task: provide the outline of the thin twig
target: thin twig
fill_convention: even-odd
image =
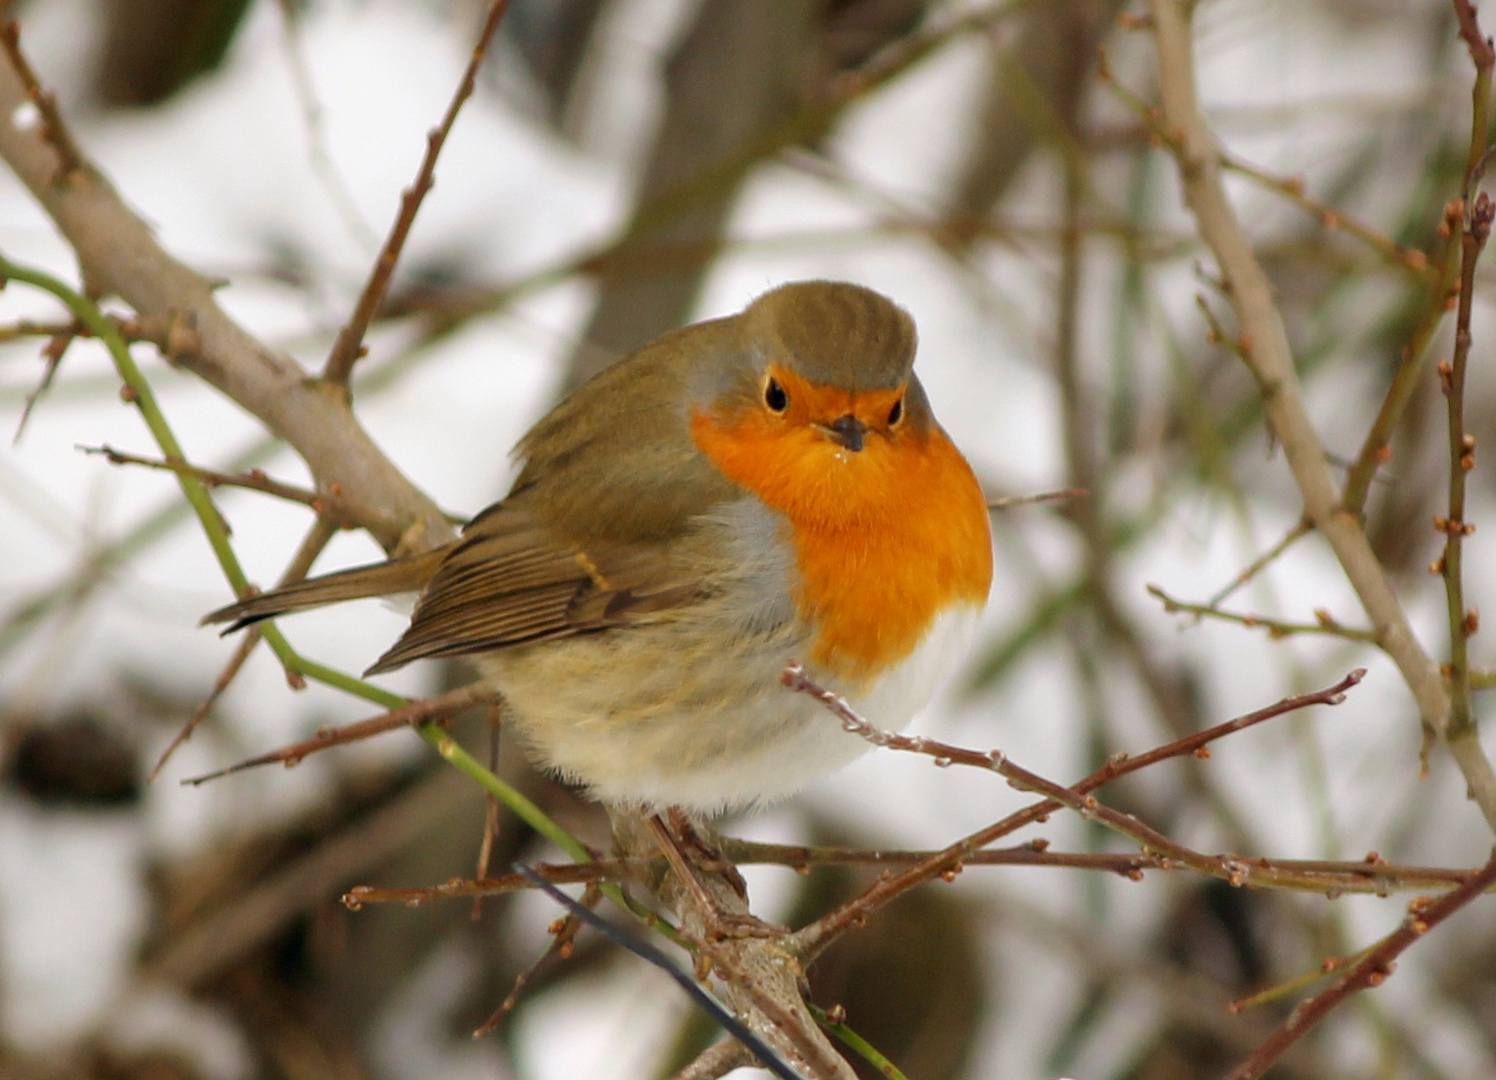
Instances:
[[[1455,291],[1465,292],[1467,210],[1471,206],[1488,151],[1493,53],[1490,43],[1480,32],[1474,5],[1461,0],[1454,3],[1460,33],[1477,71],[1472,90],[1471,130],[1460,197],[1447,203],[1438,232],[1445,248],[1425,308],[1403,354],[1393,380],[1347,480],[1343,503],[1348,512],[1361,514],[1371,480],[1379,465],[1389,457],[1392,434],[1414,391],[1423,368],[1427,347],[1445,312],[1455,305]]]
[[[480,683],[474,683],[432,698],[418,700],[390,710],[379,716],[341,727],[321,729],[310,738],[209,773],[183,780],[181,784],[194,786],[254,767],[278,763],[292,768],[310,754],[336,746],[362,740],[395,728],[420,724],[460,710],[491,695],[492,690]]]
[[[118,450],[106,444],[95,446],[77,444],[76,448],[87,454],[105,456],[110,463],[117,465],[136,465],[152,469],[192,475],[206,487],[233,487],[257,491],[313,508],[321,514],[328,512],[327,496],[271,478],[258,468],[242,474],[228,474],[178,461],[145,457]]]
[[[1206,601],[1205,607],[1214,608],[1229,597],[1234,592],[1247,584],[1264,569],[1283,554],[1298,540],[1312,531],[1312,523],[1302,519],[1292,529],[1288,530],[1284,537],[1244,568],[1241,572]]]
[[[1417,900],[1410,903],[1407,915],[1399,928],[1368,952],[1331,988],[1297,1006],[1283,1025],[1246,1060],[1234,1069],[1224,1080],[1256,1080],[1294,1043],[1338,1005],[1355,993],[1378,986],[1393,972],[1395,959],[1434,926],[1470,902],[1496,882],[1496,855],[1487,864],[1459,887],[1433,901]]]
[[[1065,803],[1048,797],[967,836],[903,872],[880,881],[861,896],[830,913],[794,935],[797,942],[809,955],[870,913],[917,884],[955,871],[978,851],[1002,837],[1046,817]],[[1134,757],[1116,756],[1067,791],[1078,799],[1116,778],[1165,759],[1198,753],[1214,740],[1284,714],[1316,704],[1334,705],[1343,700],[1344,693],[1364,677],[1365,669],[1356,669],[1335,685],[1313,693],[1295,696]],[[843,700],[808,681],[801,671],[785,670],[785,684],[813,695],[845,721],[847,712],[857,719]],[[987,755],[979,755],[985,763],[994,760]]]
[[[39,322],[27,319],[22,319],[14,323],[0,324],[0,342],[11,341],[31,337],[53,337],[66,333],[80,333],[82,328],[75,322]]]
[[[1021,505],[1037,504],[1055,501],[1084,498],[1091,494],[1088,490],[1081,488],[1067,488],[1048,492],[1001,497],[989,500],[987,506],[989,510],[999,510]]]
[[[1185,199],[1220,268],[1242,333],[1246,361],[1259,385],[1268,422],[1279,443],[1304,503],[1304,514],[1329,543],[1371,621],[1381,648],[1394,661],[1417,703],[1423,724],[1444,738],[1489,826],[1496,829],[1496,773],[1475,738],[1449,740],[1450,698],[1437,665],[1417,639],[1357,516],[1343,510],[1323,445],[1309,417],[1275,294],[1225,193],[1219,148],[1201,113],[1198,101],[1189,3],[1179,0],[1149,0],[1151,25],[1159,57],[1164,124],[1177,158]]]
[[[52,385],[62,360],[68,349],[79,334],[80,325],[76,323],[64,328],[51,336],[42,350],[45,367],[42,377],[35,389],[26,395],[22,413],[11,445],[19,443],[36,404]]]
[[[548,928],[552,936],[542,954],[527,968],[517,975],[509,992],[495,1011],[471,1033],[474,1038],[482,1037],[494,1029],[513,1011],[525,989],[539,971],[555,956],[565,961],[574,954],[574,941],[582,926],[582,920],[574,914],[569,914]],[[591,910],[595,909],[603,894],[596,884],[589,883],[579,902],[582,907]],[[531,879],[521,877],[526,886],[533,886]],[[477,896],[474,900],[475,912],[482,898]]]
[[[1323,609],[1315,610],[1315,623],[1297,623],[1254,614],[1243,614],[1222,610],[1212,603],[1196,604],[1174,599],[1155,584],[1147,584],[1145,590],[1163,603],[1165,611],[1171,614],[1185,613],[1234,623],[1247,628],[1260,628],[1266,630],[1270,638],[1282,638],[1299,634],[1315,634],[1333,636],[1376,644],[1379,639],[1374,631],[1344,626]]]
[[[1231,1001],[1227,1006],[1227,1012],[1233,1015],[1280,1000],[1308,986],[1326,979],[1362,959],[1374,945],[1348,956],[1341,957],[1330,956],[1323,959],[1317,968],[1244,997]],[[1461,885],[1477,870],[1462,874],[1456,884]]]
[[[238,642],[234,652],[217,677],[208,695],[178,731],[160,755],[148,776],[147,783],[154,784],[164,767],[179,747],[185,743],[208,716],[228,687],[237,676],[256,647],[262,639],[258,627],[250,627]]]
[[[153,783],[177,748],[187,741],[209,714],[221,696],[237,675],[262,637],[256,625],[247,630],[231,658],[217,678],[208,696],[183,726],[162,753],[149,775],[148,783]],[[278,583],[283,586],[302,580],[337,530],[326,517],[318,517]],[[306,680],[298,673],[287,669],[287,676],[293,689],[301,689]]]
[[[55,95],[42,87],[33,69],[22,52],[19,44],[20,28],[18,23],[8,20],[0,28],[0,44],[23,86],[28,99],[38,112],[41,136],[57,153],[58,167],[52,183],[62,183],[74,173],[84,168],[84,160],[57,108]],[[7,117],[7,123],[19,123],[15,117]]]
[[[1308,860],[1233,856],[1234,861],[1251,866],[1254,886],[1332,895],[1355,894],[1386,896],[1414,890],[1428,891],[1457,886],[1467,879],[1473,870],[1392,864],[1371,853],[1365,860]],[[736,865],[778,865],[803,873],[822,867],[847,866],[910,868],[944,855],[937,851],[865,849],[772,844],[720,836],[720,851]],[[961,865],[975,867],[1021,866],[1106,872],[1137,882],[1148,871],[1179,872],[1189,869],[1154,854],[1053,851],[1042,837],[1018,846],[979,849],[962,856]],[[512,876],[495,878],[455,879],[433,886],[396,888],[357,886],[343,898],[352,908],[367,904],[396,904],[416,908],[434,901],[504,895],[527,887],[521,878]],[[589,863],[550,866],[557,876],[548,879],[563,884],[629,880],[630,876],[655,872],[660,861],[634,857],[602,859]]]
[[[1000,750],[978,751],[919,736],[908,736],[879,729],[857,714],[845,699],[809,679],[798,664],[791,664],[782,675],[786,686],[816,698],[841,720],[844,729],[879,747],[930,756],[938,767],[959,765],[984,769],[1002,775],[1015,789],[1039,793],[1057,805],[1070,808],[1087,820],[1097,821],[1135,840],[1145,850],[1240,887],[1251,882],[1256,867],[1230,856],[1207,856],[1179,844],[1131,814],[1117,811],[1100,803],[1093,795],[1065,787],[1008,760]]]
[[[335,385],[346,386],[353,367],[362,354],[364,337],[388,290],[394,270],[421,204],[433,185],[436,162],[462,106],[475,90],[477,72],[510,0],[492,0],[478,40],[459,84],[440,123],[428,133],[426,150],[414,183],[402,193],[400,211],[386,239],[352,314],[337,336],[323,370],[323,379]]]
[[[342,902],[350,910],[357,911],[367,904],[398,904],[415,909],[436,900],[505,895],[533,887],[528,879],[517,873],[494,878],[454,879],[440,885],[415,888],[394,888],[360,885],[352,888],[342,896]],[[531,869],[554,884],[590,884],[624,880],[631,868],[629,860],[613,858],[571,864],[532,864]]]
[[[485,792],[486,808],[483,833],[476,862],[476,877],[487,878],[494,844],[499,828],[499,801],[492,792]],[[499,699],[495,697],[489,702],[487,712],[489,739],[488,770],[495,775],[498,771],[499,741],[502,718]],[[477,921],[481,915],[481,897],[475,897],[471,913],[472,920]]]
[[[1420,250],[1399,245],[1387,235],[1341,210],[1313,198],[1307,194],[1304,177],[1281,177],[1228,153],[1222,156],[1223,167],[1249,179],[1261,186],[1284,195],[1302,209],[1316,217],[1325,229],[1343,231],[1375,250],[1387,261],[1412,272],[1425,281],[1436,282],[1440,271],[1431,265],[1426,253]]]
[[[1417,322],[1401,352],[1398,365],[1374,420],[1347,475],[1343,495],[1343,506],[1347,512],[1361,516],[1372,483],[1380,468],[1391,458],[1391,441],[1398,424],[1423,374],[1428,349],[1445,315],[1454,303],[1461,258],[1463,223],[1462,200],[1453,200],[1445,206],[1438,233],[1442,247],[1438,260],[1438,273],[1430,285]]]
[[[1463,538],[1475,529],[1466,519],[1466,475],[1475,465],[1475,437],[1465,429],[1465,394],[1467,363],[1472,342],[1471,319],[1474,300],[1476,266],[1489,237],[1496,206],[1485,192],[1474,192],[1484,168],[1485,154],[1475,154],[1477,144],[1473,136],[1465,180],[1467,209],[1462,236],[1460,283],[1452,361],[1438,364],[1441,387],[1447,402],[1449,466],[1447,517],[1436,519],[1436,527],[1446,535],[1443,553],[1438,562],[1444,580],[1450,644],[1450,660],[1444,672],[1450,696],[1450,715],[1446,737],[1453,742],[1470,742],[1477,745],[1470,700],[1468,640],[1478,629],[1478,612],[1465,608],[1462,566]],[[1488,117],[1492,68],[1496,61],[1490,42],[1481,36],[1473,5],[1455,0],[1461,34],[1477,67],[1475,114],[1482,127],[1480,145],[1484,147],[1484,123]],[[1424,748],[1424,771],[1427,767],[1428,731]]]

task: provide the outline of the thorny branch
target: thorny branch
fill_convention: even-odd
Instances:
[[[367,529],[389,551],[404,539],[410,549],[445,542],[453,533],[438,509],[385,459],[342,400],[324,391],[298,364],[255,339],[221,309],[213,295],[213,284],[164,251],[149,226],[126,206],[104,176],[82,155],[55,112],[41,125],[0,124],[0,156],[37,199],[75,253],[89,294],[116,294],[134,309],[133,330],[155,342],[173,363],[195,373],[258,417],[269,431],[288,440],[308,464],[320,490],[339,484],[349,520]],[[17,48],[8,46],[0,63],[0,116],[16,117],[20,108],[49,100]],[[69,182],[56,183],[60,157]]]
[[[1188,4],[1175,0],[1150,0],[1151,27],[1158,51],[1164,122],[1177,158],[1186,200],[1204,240],[1214,252],[1241,328],[1244,358],[1259,384],[1271,430],[1278,439],[1304,503],[1305,516],[1328,541],[1372,623],[1379,645],[1396,664],[1416,701],[1424,725],[1445,740],[1487,822],[1496,830],[1496,775],[1470,727],[1451,729],[1451,701],[1441,672],[1412,632],[1404,611],[1364,533],[1358,516],[1345,510],[1335,486],[1326,453],[1305,407],[1284,325],[1269,282],[1223,188],[1221,152],[1199,109]]]
[[[1435,900],[1423,896],[1409,903],[1407,915],[1398,929],[1369,951],[1333,987],[1297,1005],[1285,1023],[1246,1060],[1229,1074],[1224,1080],[1257,1080],[1288,1048],[1348,997],[1363,990],[1379,986],[1394,970],[1396,957],[1440,922],[1469,903],[1496,882],[1496,856],[1458,887]]]
[[[1177,862],[1236,884],[1259,881],[1258,870],[1251,861],[1232,858],[1213,859],[1181,848],[1144,826],[1137,830],[1132,822],[1097,803],[1090,793],[1111,780],[1168,758],[1200,753],[1214,739],[1313,704],[1339,704],[1345,692],[1364,677],[1364,669],[1356,669],[1333,687],[1288,699],[1134,757],[1114,758],[1080,782],[1066,789],[1007,762],[999,752],[982,753],[887,733],[868,725],[842,698],[812,682],[798,665],[791,665],[782,676],[786,685],[817,698],[852,731],[880,745],[932,754],[938,765],[959,763],[995,770],[1020,788],[1039,791],[1047,797],[958,841],[902,873],[881,880],[861,896],[795,934],[799,946],[811,953],[915,884],[955,873],[979,850],[1022,827],[1042,820],[1065,805],[1141,840],[1146,853],[1159,854],[1170,868]]]
[[[1447,405],[1449,454],[1448,516],[1435,519],[1435,527],[1446,536],[1443,553],[1436,563],[1444,580],[1449,624],[1450,658],[1446,671],[1451,704],[1448,734],[1450,739],[1478,739],[1471,712],[1468,640],[1478,629],[1478,611],[1465,608],[1462,563],[1463,539],[1476,528],[1466,520],[1466,475],[1475,465],[1475,436],[1466,430],[1464,413],[1467,363],[1471,345],[1471,316],[1474,300],[1476,264],[1488,240],[1496,207],[1483,191],[1474,197],[1463,232],[1459,299],[1452,361],[1438,363],[1438,374]],[[1486,42],[1477,61],[1488,79],[1491,67],[1490,45]],[[1476,182],[1481,163],[1475,162],[1467,175],[1467,188]],[[1470,9],[1467,22],[1474,26],[1474,12]],[[1466,18],[1462,15],[1462,37],[1466,31]]]
[[[1467,880],[1472,870],[1388,863],[1375,852],[1358,861],[1306,860],[1232,856],[1234,861],[1252,867],[1254,886],[1331,894],[1358,894],[1388,896],[1398,892],[1451,888]],[[803,873],[822,866],[866,866],[908,869],[943,855],[937,851],[864,849],[773,844],[719,837],[720,851],[736,865],[778,865]],[[1181,872],[1188,869],[1157,855],[1053,851],[1042,837],[1018,846],[979,849],[962,858],[963,867],[1027,866],[1100,871],[1139,881],[1147,870]],[[439,900],[505,895],[529,887],[518,875],[454,879],[437,885],[418,887],[354,886],[342,897],[346,905],[355,910],[366,904],[397,904],[414,908]],[[563,884],[626,880],[658,870],[659,859],[616,857],[578,864],[539,865]]]
[[[436,162],[460,110],[475,89],[477,73],[510,0],[492,0],[478,40],[459,84],[440,123],[428,133],[426,150],[414,183],[402,193],[400,211],[386,239],[352,314],[337,336],[323,370],[323,379],[336,386],[346,386],[354,365],[363,353],[363,339],[388,290],[394,270],[421,204],[433,186]]]

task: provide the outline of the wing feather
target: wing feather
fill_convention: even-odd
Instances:
[[[606,543],[584,550],[544,527],[521,505],[502,504],[474,521],[463,538],[447,555],[419,599],[408,630],[366,673],[373,674],[391,670],[415,659],[467,655],[620,626],[685,603],[699,595],[699,585],[658,542]]]

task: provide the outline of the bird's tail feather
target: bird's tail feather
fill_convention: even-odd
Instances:
[[[235,603],[210,613],[202,619],[202,624],[231,623],[225,634],[265,619],[348,600],[418,591],[428,583],[446,554],[445,548],[339,571],[282,587]]]

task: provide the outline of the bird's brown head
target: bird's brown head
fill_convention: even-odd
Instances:
[[[900,463],[921,452],[935,426],[925,395],[912,370],[917,339],[912,319],[900,308],[873,290],[846,283],[813,281],[790,284],[763,295],[738,316],[735,345],[704,364],[692,388],[691,423],[694,442],[730,477],[784,510],[793,502],[846,507],[889,501],[896,478],[911,475]]]
[[[811,281],[788,284],[761,296],[737,317],[737,347],[719,356],[700,374],[693,392],[696,409],[741,422],[753,417],[787,434],[801,429],[850,452],[861,452],[872,438],[891,438],[898,429],[923,427],[929,423],[928,405],[912,371],[916,342],[914,323],[907,313],[877,292],[850,283]]]

